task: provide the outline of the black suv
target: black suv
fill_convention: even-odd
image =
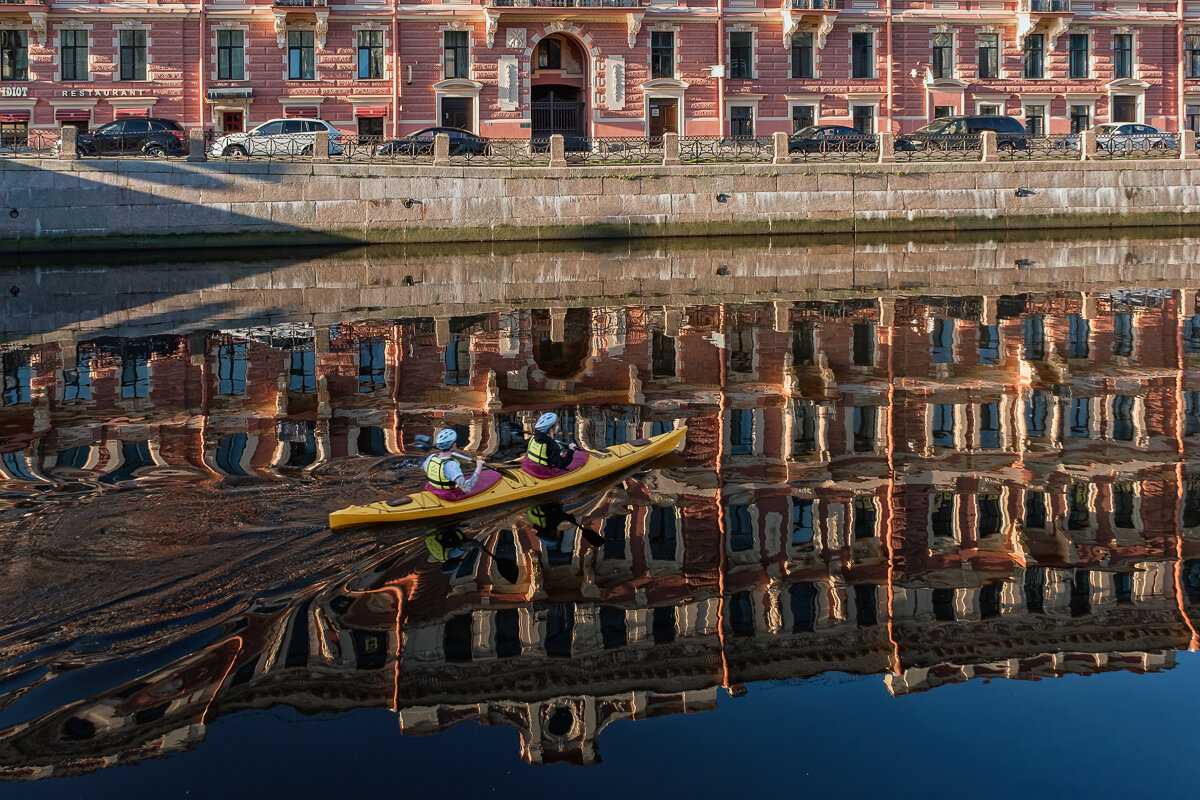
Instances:
[[[998,149],[1027,149],[1026,131],[1021,122],[1014,118],[995,115],[961,115],[939,118],[911,133],[897,137],[894,144],[895,150],[906,151],[933,149],[952,149],[957,142],[967,143],[967,136],[978,136],[985,131],[995,131]]]
[[[187,155],[187,133],[177,121],[158,118],[131,118],[119,119],[101,126],[93,131],[80,133],[77,138],[77,152],[82,156],[128,155],[142,154],[150,157],[177,156]]]

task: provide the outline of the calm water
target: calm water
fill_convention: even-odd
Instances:
[[[612,795],[636,784],[667,798],[777,792],[915,797],[1099,792],[1146,796],[1190,786],[1196,745],[1200,548],[1200,239],[1145,237],[1053,242],[739,243],[737,250],[678,243],[656,250],[268,253],[220,263],[129,260],[66,268],[48,260],[0,270],[0,380],[0,777],[5,797],[393,795],[397,792]],[[419,489],[417,438],[454,425],[468,450],[499,461],[521,452],[524,433],[542,409],[557,409],[575,440],[594,449],[688,425],[682,452],[536,509],[510,508],[464,520],[459,533],[484,545],[449,565],[436,560],[419,525],[328,531],[330,510]]]

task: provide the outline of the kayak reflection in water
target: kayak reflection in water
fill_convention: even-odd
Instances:
[[[427,478],[426,490],[445,500],[460,500],[486,491],[496,484],[501,477],[499,472],[486,466],[482,459],[475,459],[476,470],[468,479],[458,463],[458,458],[470,462],[470,458],[455,452],[457,441],[457,433],[451,429],[442,429],[435,438],[437,451],[429,456],[421,466]]]
[[[536,536],[548,546],[564,553],[564,538],[565,530],[578,529],[585,541],[595,547],[603,545],[603,537],[596,532],[583,527],[574,515],[568,513],[560,502],[556,501],[535,506],[527,510],[526,517],[529,523],[534,529]],[[564,531],[562,523],[570,523]]]
[[[521,463],[521,470],[536,478],[545,479],[556,477],[578,468],[588,461],[588,454],[584,451],[578,450],[574,444],[565,445],[557,441],[553,436],[557,429],[558,415],[552,412],[548,412],[541,415],[535,424],[535,433],[528,445],[527,452]]]

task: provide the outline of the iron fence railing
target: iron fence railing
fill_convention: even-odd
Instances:
[[[860,136],[833,136],[824,138],[796,137],[789,137],[788,152],[793,162],[806,162],[873,161],[878,158],[878,145],[876,137]]]
[[[454,164],[462,164],[492,166],[527,166],[548,165],[550,161],[550,138],[517,139],[511,138],[487,138],[485,148],[462,148],[457,152],[450,152],[450,161]]]
[[[57,130],[35,129],[12,131],[0,131],[0,157],[15,157],[34,158],[57,157],[59,150],[60,135]]]
[[[898,137],[893,144],[896,161],[977,161],[982,159],[982,137],[977,134],[956,134],[922,137]]]
[[[661,164],[664,158],[661,140],[629,137],[571,137],[565,141],[565,157],[568,164]]]
[[[315,134],[311,132],[263,135],[247,133],[219,134],[206,130],[206,155],[211,160],[242,161],[303,161],[312,159]],[[331,136],[329,140],[329,156],[341,155],[342,146],[338,140],[340,137]]]
[[[1174,134],[1162,133],[1150,134],[1110,135],[1098,134],[1096,138],[1095,158],[1099,160],[1123,158],[1180,158],[1180,138]]]
[[[681,137],[679,141],[680,159],[682,163],[759,162],[769,162],[774,160],[773,139],[760,137]]]
[[[1022,137],[1008,137],[998,145],[998,157],[1002,160],[1079,160],[1078,137],[1073,135],[1036,136],[1027,135]]]

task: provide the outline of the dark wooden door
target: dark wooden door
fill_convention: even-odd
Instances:
[[[236,133],[244,132],[244,114],[241,112],[223,112],[222,117],[222,129],[225,134]]]
[[[674,98],[650,98],[649,103],[649,135],[652,140],[660,140],[665,133],[678,133],[678,101]]]

